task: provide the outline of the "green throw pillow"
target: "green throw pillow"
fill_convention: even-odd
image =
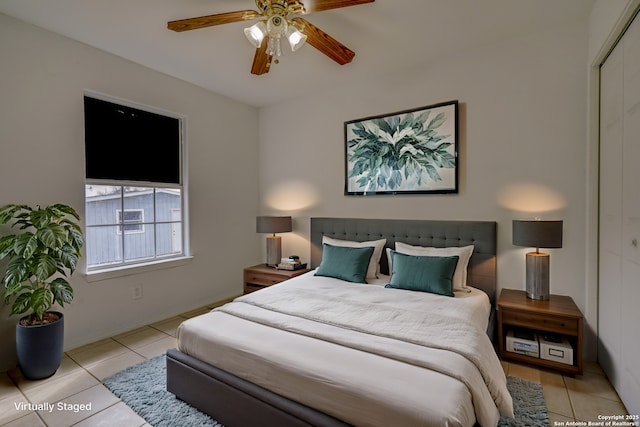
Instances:
[[[323,251],[321,263],[316,272],[315,275],[335,278],[351,282],[362,283],[366,283],[365,279],[369,262],[374,250],[374,247],[364,247],[360,248],[333,246],[327,244],[323,244]]]
[[[415,256],[402,254],[391,250],[392,262],[392,273],[390,283],[385,287],[426,292],[449,296],[454,296],[452,279],[458,262],[459,256],[453,256],[438,257],[430,256]]]

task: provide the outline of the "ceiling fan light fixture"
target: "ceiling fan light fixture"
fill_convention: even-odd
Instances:
[[[244,33],[249,41],[255,48],[259,48],[261,45],[263,40],[267,34],[267,30],[266,25],[264,21],[260,21],[255,24],[251,26],[244,29]]]
[[[271,56],[279,57],[282,55],[281,44],[281,39],[289,34],[288,31],[289,26],[286,19],[282,16],[278,15],[273,15],[266,21],[266,27],[268,42],[266,53]]]
[[[272,15],[268,20],[266,25],[266,29],[269,36],[273,38],[277,38],[285,36],[287,34],[288,24],[286,20],[282,16],[276,15]]]
[[[282,39],[285,39],[294,53],[307,43],[340,65],[344,65],[352,61],[355,54],[352,50],[306,20],[304,16],[309,13],[341,8],[368,3],[372,3],[376,0],[254,0],[257,10],[241,10],[191,18],[175,20],[167,22],[167,28],[172,31],[181,32],[225,24],[254,20],[253,24],[247,23],[244,32],[246,38],[256,50],[250,72],[255,75],[261,75],[268,72],[272,63],[277,64],[282,53]]]
[[[281,44],[281,39],[280,37],[276,38],[272,37],[269,37],[268,40],[267,50],[266,51],[267,55],[271,56],[275,56],[277,58],[281,56],[282,55]]]
[[[290,25],[287,31],[286,36],[291,48],[292,52],[297,51],[306,42],[307,36],[301,32],[296,28],[292,25]]]

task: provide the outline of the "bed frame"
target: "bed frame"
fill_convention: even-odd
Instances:
[[[179,398],[197,408],[228,427],[257,425],[287,427],[310,426],[348,426],[344,422],[272,392],[178,351],[174,349],[167,351],[167,389]],[[365,241],[387,238],[387,247],[393,248],[396,241],[422,246],[451,247],[474,245],[474,252],[468,265],[468,284],[481,289],[489,295],[493,308],[496,292],[496,223],[485,221],[452,221],[321,218],[311,218],[311,268],[318,267],[322,256],[322,235],[343,240]],[[488,335],[495,337],[495,316],[491,316]],[[381,257],[381,272],[388,274],[386,254]]]

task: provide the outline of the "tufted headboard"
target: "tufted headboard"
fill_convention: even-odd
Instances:
[[[387,239],[386,247],[394,249],[396,241],[418,246],[451,247],[474,245],[474,251],[468,266],[468,284],[482,290],[488,294],[493,305],[495,301],[496,291],[496,222],[486,221],[414,220],[388,219],[324,218],[311,218],[311,267],[315,268],[320,264],[322,257],[322,236],[345,240],[360,241]],[[381,273],[388,274],[387,258],[385,254],[381,258]]]

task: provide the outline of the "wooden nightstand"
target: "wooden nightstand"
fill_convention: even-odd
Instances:
[[[300,275],[310,271],[309,269],[289,270],[281,270],[271,267],[267,267],[266,264],[260,264],[255,266],[244,268],[244,294],[250,293],[281,282]]]
[[[550,295],[550,299],[545,301],[528,299],[524,291],[503,289],[498,300],[498,327],[499,353],[502,358],[524,362],[558,370],[571,375],[581,375],[583,371],[582,360],[583,334],[583,316],[571,297],[566,296]],[[552,333],[567,339],[573,348],[573,364],[566,364],[556,361],[533,357],[522,354],[506,351],[506,337],[507,331],[514,327],[525,329],[539,334]]]

